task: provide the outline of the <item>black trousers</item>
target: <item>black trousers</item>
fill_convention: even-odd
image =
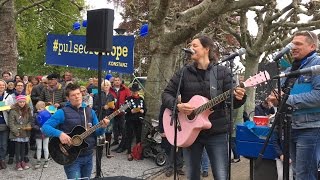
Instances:
[[[127,120],[126,123],[126,137],[127,141],[126,146],[127,144],[126,148],[128,152],[128,154],[131,154],[131,146],[134,136],[136,139],[136,144],[140,142],[141,142],[142,124],[142,123],[139,118],[138,120]]]
[[[167,164],[167,168],[169,168],[169,170],[173,170],[174,166],[174,154],[172,153],[175,153],[174,146],[172,146],[169,142],[166,137],[162,137],[161,146],[165,151],[165,152],[167,155],[168,159]],[[178,148],[178,150],[176,156],[177,165],[177,169],[182,169],[183,165],[183,153],[182,148]]]
[[[15,146],[15,142],[10,140],[9,138],[8,142],[8,146],[7,151],[9,155],[9,158],[13,158],[15,155],[15,151],[16,147]],[[25,145],[24,152],[25,150],[25,157],[27,157],[29,152],[29,143],[28,142],[24,143]]]
[[[24,161],[25,155],[26,144],[28,144],[28,142],[14,142],[15,144],[15,156],[16,162],[19,162]]]
[[[119,140],[119,136],[124,134],[124,128],[125,120],[125,116],[123,115],[119,115],[115,117],[114,120],[113,129],[114,137],[114,141],[118,142]]]

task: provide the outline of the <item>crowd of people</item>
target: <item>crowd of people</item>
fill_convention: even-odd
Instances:
[[[137,143],[141,141],[142,118],[146,111],[146,106],[143,98],[140,97],[138,92],[140,89],[139,85],[135,83],[130,88],[124,85],[121,77],[113,77],[107,74],[106,79],[102,80],[101,89],[101,103],[102,107],[99,107],[98,84],[98,78],[90,78],[87,86],[80,86],[74,83],[72,72],[65,72],[61,80],[58,74],[50,74],[46,76],[30,77],[21,78],[17,74],[14,78],[10,72],[4,71],[0,80],[0,155],[0,169],[6,169],[8,165],[15,164],[15,170],[20,171],[25,170],[31,167],[35,169],[49,167],[49,137],[59,137],[62,143],[71,144],[70,136],[66,135],[75,125],[81,125],[87,129],[96,124],[101,120],[105,121],[104,128],[95,135],[105,135],[106,139],[109,143],[106,144],[106,154],[107,158],[113,157],[110,152],[110,145],[119,144],[121,138],[121,152],[126,150],[128,155],[128,160],[132,162],[131,149],[132,140],[135,136]],[[77,165],[82,162],[78,159],[76,163],[64,167],[68,178],[85,177],[91,175],[92,163],[87,163],[92,161],[92,156],[93,148],[96,144],[96,140],[93,136],[89,143],[90,145],[86,152],[81,152],[80,156],[87,157],[82,161],[86,164],[84,173],[80,170],[76,170]],[[110,121],[106,117],[130,101],[130,107],[126,111],[118,115]],[[30,150],[36,150],[34,156],[36,160],[35,164],[29,164],[30,159],[29,155]],[[79,112],[84,112],[87,108],[92,110],[91,114],[87,116]],[[114,134],[114,139],[112,144],[111,143],[112,134]],[[101,113],[101,118],[99,121],[97,116]],[[82,123],[83,119],[89,122]],[[40,162],[43,157],[44,162]],[[69,121],[74,123],[69,124]]]

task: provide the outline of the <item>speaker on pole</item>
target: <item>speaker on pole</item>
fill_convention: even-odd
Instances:
[[[112,9],[97,9],[95,10],[91,10],[87,12],[87,20],[86,41],[86,49],[90,51],[104,52],[108,52],[112,51],[112,46],[113,30],[114,14],[114,10]]]
[[[102,114],[101,88],[102,80],[102,52],[111,52],[112,50],[113,27],[114,15],[114,9],[97,9],[95,10],[91,10],[87,12],[87,20],[86,43],[86,49],[89,51],[94,51],[99,52],[98,55],[98,107],[100,107],[98,117],[99,121],[103,119]],[[101,178],[101,163],[103,146],[96,146],[96,178]]]

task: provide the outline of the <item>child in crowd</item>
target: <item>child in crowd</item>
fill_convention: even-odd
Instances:
[[[46,168],[48,167],[48,163],[49,151],[48,149],[49,137],[47,137],[41,132],[41,128],[44,123],[51,117],[51,113],[45,109],[45,102],[41,101],[39,101],[36,103],[36,107],[38,114],[36,115],[36,119],[33,124],[33,129],[35,130],[35,134],[37,150],[36,154],[37,162],[35,166],[35,170],[36,169],[40,168],[41,164],[41,157],[42,149],[43,149],[45,161],[43,167]]]
[[[16,102],[13,106],[9,114],[9,124],[10,132],[9,139],[15,143],[15,148],[16,166],[16,170],[20,171],[24,170],[29,169],[29,165],[24,161],[25,155],[25,150],[26,146],[29,141],[30,137],[31,126],[33,119],[32,120],[31,110],[28,104],[26,104],[26,96],[24,95],[20,95],[16,96]]]
[[[140,88],[138,84],[134,82],[130,88],[132,95],[128,97],[127,98],[125,102],[130,103],[130,107],[125,111],[127,112],[125,116],[126,118],[125,127],[126,133],[127,143],[126,147],[128,156],[128,161],[132,161],[133,159],[132,155],[131,154],[131,147],[132,141],[135,136],[136,140],[136,144],[137,144],[142,141],[141,140],[142,124],[140,117],[144,117],[146,110],[145,103],[143,98],[139,96],[139,92]]]
[[[6,92],[9,94],[13,94],[15,90],[15,85],[14,81],[8,81],[7,84],[7,88]]]

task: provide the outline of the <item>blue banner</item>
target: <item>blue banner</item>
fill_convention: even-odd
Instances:
[[[98,69],[98,52],[86,51],[86,37],[78,35],[67,35],[47,34],[46,64],[50,65],[67,66],[84,68],[89,69]],[[113,36],[113,46],[112,51],[107,53],[103,53],[102,58],[103,66],[103,70],[110,70],[115,72],[132,74],[134,71],[134,36],[126,36],[120,35],[118,36]]]

